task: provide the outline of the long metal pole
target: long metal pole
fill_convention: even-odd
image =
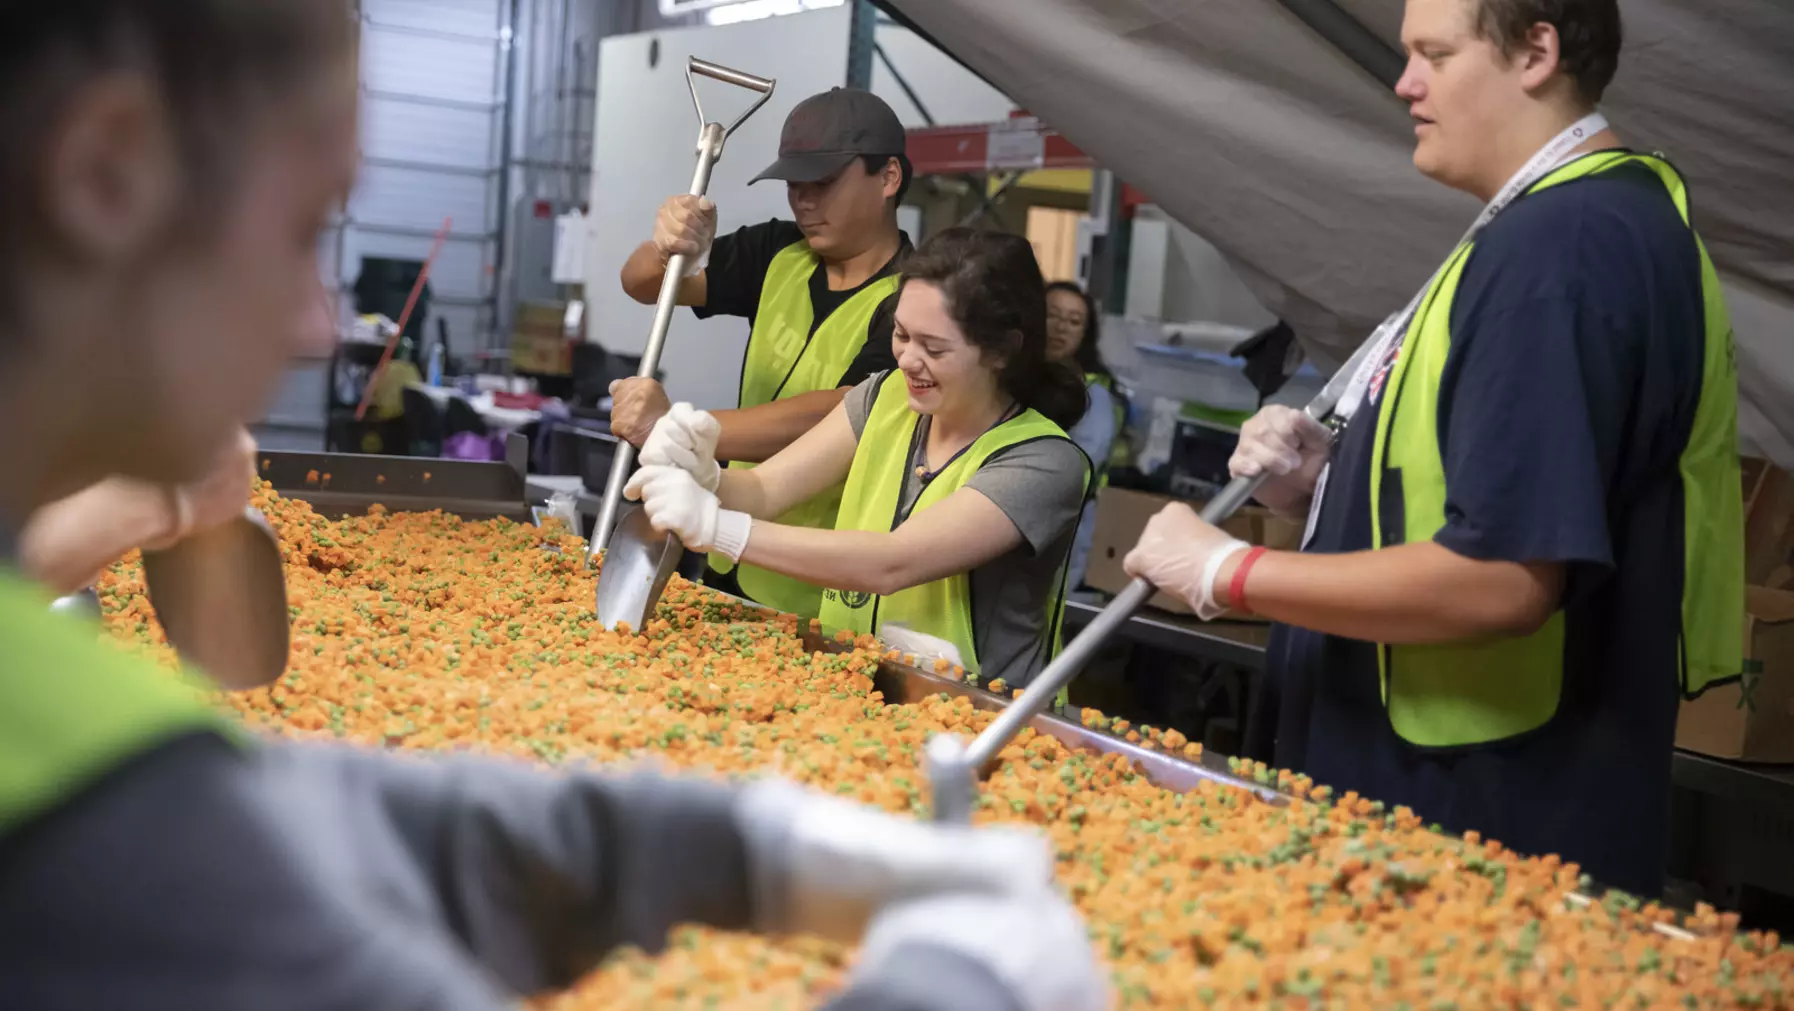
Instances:
[[[934,819],[965,824],[970,818],[978,772],[993,760],[1025,724],[1044,712],[1062,689],[1080,672],[1096,650],[1150,598],[1155,588],[1145,580],[1136,578],[1080,632],[1022,693],[966,747],[949,735],[930,741],[925,756],[933,788]],[[1305,408],[1309,417],[1337,432],[1333,412],[1351,379],[1363,363],[1375,341],[1366,341]],[[1211,525],[1223,522],[1250,500],[1267,476],[1262,474],[1234,479],[1203,508],[1200,516]]]
[[[1084,668],[1096,650],[1148,601],[1156,589],[1147,580],[1135,578],[1061,652],[1057,658],[964,749],[947,737],[931,741],[926,753],[934,786],[934,816],[939,821],[969,822],[976,777],[1029,721],[1043,713],[1062,689]],[[1249,499],[1263,480],[1263,475],[1235,480],[1202,510],[1201,517],[1212,524],[1224,521]]]
[[[653,379],[677,305],[677,296],[688,260],[683,254],[670,257],[666,267],[649,336],[637,376]],[[619,439],[587,557],[594,557],[605,548],[614,524],[623,489],[634,463],[635,447],[625,440]],[[725,135],[725,128],[717,123],[706,123],[699,140],[697,165],[688,194],[701,197],[706,193],[714,164],[720,155]]]

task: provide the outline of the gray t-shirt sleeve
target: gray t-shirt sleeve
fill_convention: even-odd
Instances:
[[[1037,554],[1050,548],[1076,524],[1083,502],[1088,463],[1080,450],[1067,439],[1051,438],[1036,440],[1008,448],[985,462],[964,486],[976,489],[999,507],[1019,531],[1031,552]]]
[[[876,373],[854,386],[846,395],[843,401],[846,407],[849,420],[856,440],[860,438],[874,405],[880,386],[891,372],[887,370]]]

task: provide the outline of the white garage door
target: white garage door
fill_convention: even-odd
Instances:
[[[503,23],[500,0],[364,0],[361,50],[363,166],[342,231],[337,276],[345,291],[358,274],[362,256],[423,259],[445,218],[453,219],[449,237],[431,272],[433,299],[427,333],[434,337],[438,318],[447,320],[452,350],[462,354],[490,346],[494,308],[492,267],[497,247],[502,86],[499,36]]]
[[[352,287],[364,256],[424,260],[446,217],[452,227],[431,272],[432,302],[424,331],[432,340],[445,320],[453,355],[492,347],[496,306],[493,267],[498,247],[503,82],[500,39],[506,5],[502,0],[361,0],[361,171],[344,218],[321,239],[319,254],[321,275],[339,292],[341,323],[353,316]],[[321,441],[326,397],[324,362],[296,365],[266,421],[298,443]]]

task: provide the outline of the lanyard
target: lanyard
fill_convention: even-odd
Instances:
[[[1472,223],[1454,249],[1473,239],[1488,223],[1530,187],[1566,161],[1571,151],[1609,126],[1604,116],[1597,111],[1572,124],[1544,146],[1503,186]],[[1335,408],[1337,417],[1349,421],[1361,405],[1373,375],[1398,349],[1421,302],[1444,267],[1443,263],[1403,308],[1386,319],[1371,336],[1373,352],[1364,359]]]
[[[932,415],[919,420],[912,434],[911,460],[919,460],[912,473],[919,479],[921,488],[926,488],[933,480],[950,467],[981,438],[1020,414],[1023,409],[1018,401],[1013,401],[985,431],[954,453],[947,462],[940,467],[931,471],[927,467],[926,441],[932,424]]]
[[[1453,253],[1473,238],[1502,211],[1530,187],[1568,160],[1571,151],[1609,126],[1602,113],[1594,112],[1566,128],[1537,152],[1515,173],[1482,210],[1453,249]],[[1368,339],[1373,349],[1361,362],[1334,408],[1334,416],[1342,423],[1349,423],[1362,404],[1373,379],[1398,353],[1413,318],[1426,294],[1452,257],[1448,256],[1404,308],[1386,319]],[[1306,549],[1315,532],[1331,469],[1330,464],[1323,468],[1315,489],[1301,546]]]

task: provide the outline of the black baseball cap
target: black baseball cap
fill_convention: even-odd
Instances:
[[[749,183],[770,179],[798,183],[826,180],[860,156],[898,156],[906,150],[906,130],[886,102],[866,90],[838,87],[806,99],[794,108],[783,125],[777,160]]]

